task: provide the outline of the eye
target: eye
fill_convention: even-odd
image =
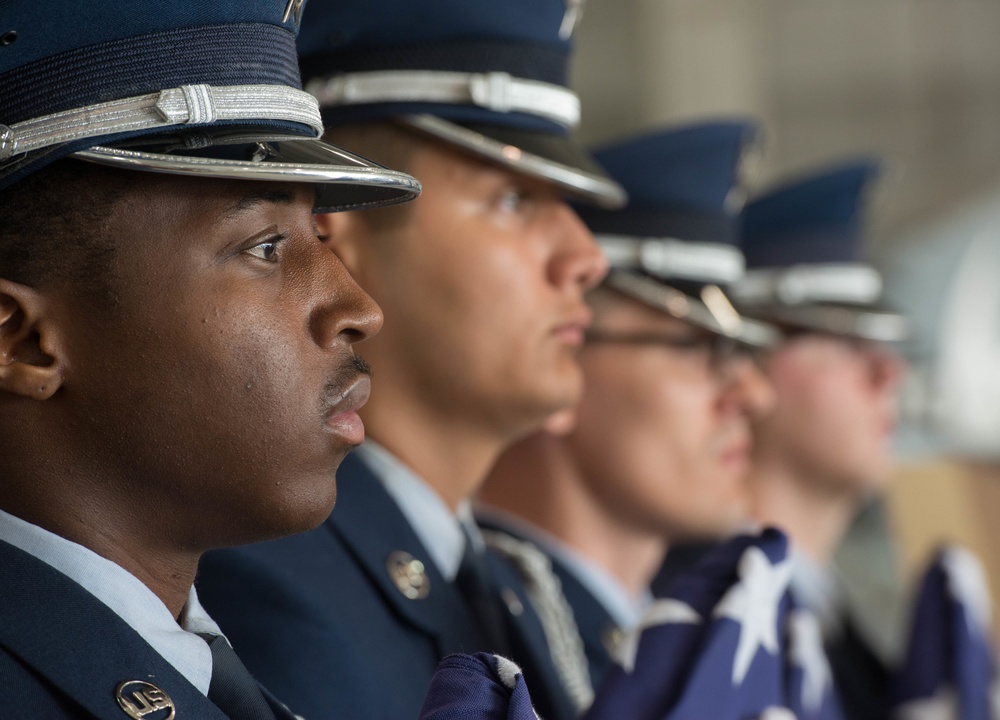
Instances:
[[[524,190],[514,187],[510,187],[503,191],[497,202],[497,206],[500,211],[507,213],[517,213],[523,211],[528,199],[528,195]]]
[[[331,234],[328,230],[327,232],[321,231],[319,225],[314,215],[312,225],[312,229],[317,239],[321,242],[325,242],[331,238]]]
[[[282,247],[285,241],[285,236],[272,237],[249,248],[245,252],[266,262],[275,263],[279,261]]]

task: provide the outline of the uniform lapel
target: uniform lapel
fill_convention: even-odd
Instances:
[[[521,665],[531,696],[540,715],[548,720],[569,720],[577,716],[571,700],[562,685],[540,619],[535,611],[517,572],[508,561],[489,548],[487,554],[491,572],[507,609],[506,617],[513,659]]]
[[[270,707],[275,716],[276,720],[305,720],[294,714],[286,705],[276,698],[265,687],[261,686],[261,692],[265,700]]]
[[[116,699],[116,689],[121,682],[134,680],[149,683],[165,693],[173,703],[178,718],[205,720],[227,720],[222,712],[192,685],[110,609],[77,584],[45,563],[13,546],[0,541],[0,607],[4,619],[0,626],[0,644],[94,716],[108,719],[128,717]]]
[[[343,461],[337,475],[338,489],[337,507],[327,522],[329,529],[341,539],[364,569],[385,599],[405,621],[433,639],[441,657],[454,652],[470,652],[489,649],[487,641],[461,596],[452,584],[445,581],[406,518],[379,480],[361,460],[353,455]],[[415,599],[405,596],[388,571],[388,563],[393,553],[406,553],[422,563],[430,589],[425,598]]]
[[[603,605],[594,596],[566,567],[555,558],[551,558],[554,572],[559,577],[564,594],[572,609],[584,646],[590,670],[592,685],[596,688],[611,662],[611,653],[621,638],[622,631]]]

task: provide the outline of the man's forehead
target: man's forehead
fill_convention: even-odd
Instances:
[[[316,196],[315,186],[306,184],[279,182],[206,178],[191,178],[169,175],[158,175],[150,173],[135,173],[136,182],[148,187],[147,195],[170,202],[204,207],[207,212],[219,213],[220,219],[235,219],[252,211],[271,206],[289,206],[300,202],[310,207]]]
[[[292,205],[299,201],[312,200],[315,196],[315,191],[305,186],[289,186],[285,184],[243,184],[248,186],[238,188],[238,195],[229,203],[224,212],[225,218],[235,218],[263,207],[276,205],[285,206]]]
[[[455,148],[433,138],[428,138],[418,146],[424,151],[416,155],[414,172],[422,178],[421,165],[424,170],[429,166],[439,167],[454,180],[461,182],[477,176],[485,180],[504,182],[542,194],[547,194],[561,198],[565,196],[564,190],[554,183],[515,170],[476,156],[459,148]]]

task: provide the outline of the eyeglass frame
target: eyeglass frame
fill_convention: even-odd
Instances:
[[[740,359],[747,359],[758,365],[762,359],[763,348],[758,348],[727,335],[705,331],[689,337],[683,337],[678,334],[652,331],[607,331],[599,329],[589,329],[584,334],[584,346],[595,345],[658,346],[676,350],[698,350],[703,348],[708,350],[708,368],[719,376],[725,376],[727,371]]]

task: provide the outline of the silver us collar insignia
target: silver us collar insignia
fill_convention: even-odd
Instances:
[[[174,720],[176,714],[174,703],[165,692],[148,682],[136,680],[128,680],[119,684],[116,689],[116,698],[119,705],[126,714],[134,720]]]
[[[300,24],[305,0],[288,0],[283,18],[282,23],[287,23],[290,19],[294,18],[294,25],[297,29]]]
[[[559,30],[559,37],[563,40],[567,40],[572,36],[576,26],[582,18],[584,8],[585,0],[566,0],[566,11]]]

